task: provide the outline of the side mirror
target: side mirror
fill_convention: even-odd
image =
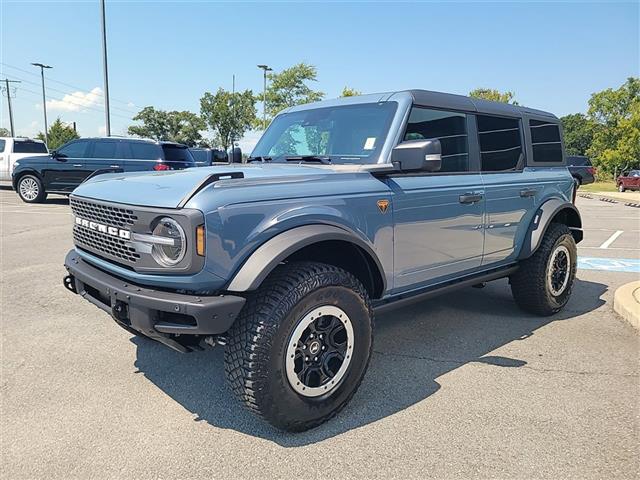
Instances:
[[[53,150],[50,152],[50,156],[55,159],[56,158],[58,157],[58,153],[57,150]]]
[[[238,147],[234,147],[232,151],[232,163],[242,163],[242,152],[240,148]]]
[[[439,139],[428,139],[424,140],[412,140],[403,142],[399,144],[392,150],[391,159],[392,163],[398,166],[401,171],[422,171],[435,172],[440,170],[441,166],[441,145]]]

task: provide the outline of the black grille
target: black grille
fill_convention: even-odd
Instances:
[[[70,205],[72,210],[75,215],[88,220],[111,226],[123,228],[134,224],[138,218],[134,213],[133,210],[95,203],[71,198]]]
[[[136,252],[135,248],[126,241],[122,239],[113,236],[88,229],[79,225],[74,225],[73,230],[74,242],[79,246],[94,250],[128,262],[134,263],[140,258],[140,254]]]

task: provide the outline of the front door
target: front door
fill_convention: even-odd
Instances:
[[[86,178],[85,166],[86,162],[86,154],[89,141],[87,140],[79,139],[66,144],[58,150],[56,152],[44,173],[45,187],[47,191],[53,191],[70,192]]]
[[[394,253],[395,291],[409,290],[450,278],[480,267],[483,251],[484,189],[481,176],[477,169],[477,158],[470,154],[468,138],[469,120],[465,114],[417,107],[413,107],[403,140],[428,139],[439,138],[442,148],[442,169],[435,173],[398,174],[389,177],[387,181],[392,193],[394,224]]]

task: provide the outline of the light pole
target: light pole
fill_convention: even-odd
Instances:
[[[44,121],[44,128],[45,142],[48,147],[48,127],[46,107],[45,83],[44,74],[44,69],[51,69],[51,66],[40,63],[32,63],[32,65],[41,68],[42,90],[43,103]]]
[[[267,126],[266,123],[266,95],[267,77],[267,73],[268,71],[272,71],[273,69],[268,66],[263,64],[264,65],[257,65],[257,67],[263,70],[263,82],[264,80],[263,87],[263,127],[265,130]]]
[[[8,104],[8,108],[10,124],[11,136],[15,138],[15,133],[13,115],[11,97],[10,83],[21,83],[20,81],[5,79],[4,80],[6,87],[5,86],[6,91]]]
[[[103,58],[104,87],[105,111],[105,133],[108,138],[110,135],[110,119],[109,96],[108,76],[107,59],[107,43],[106,36],[105,13],[105,0],[101,0],[101,18],[102,36]]]

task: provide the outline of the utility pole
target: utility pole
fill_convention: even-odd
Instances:
[[[20,81],[4,79],[6,92],[8,103],[8,107],[10,123],[11,136],[14,137],[16,136],[15,133],[13,116],[11,98],[11,94],[10,87],[9,83],[21,83]]]
[[[105,124],[106,136],[110,137],[110,119],[109,96],[108,76],[107,55],[107,42],[106,35],[105,12],[105,0],[100,0],[101,6],[101,16],[102,36],[103,58],[104,87],[105,111]]]
[[[267,125],[266,124],[266,99],[267,77],[267,72],[274,70],[268,66],[263,64],[264,65],[257,65],[257,67],[263,70],[263,129],[266,129]]]
[[[45,142],[48,148],[48,127],[46,107],[45,83],[44,76],[44,69],[51,69],[51,66],[40,63],[32,63],[32,65],[41,68],[42,90],[43,103],[44,119],[44,128]]]

